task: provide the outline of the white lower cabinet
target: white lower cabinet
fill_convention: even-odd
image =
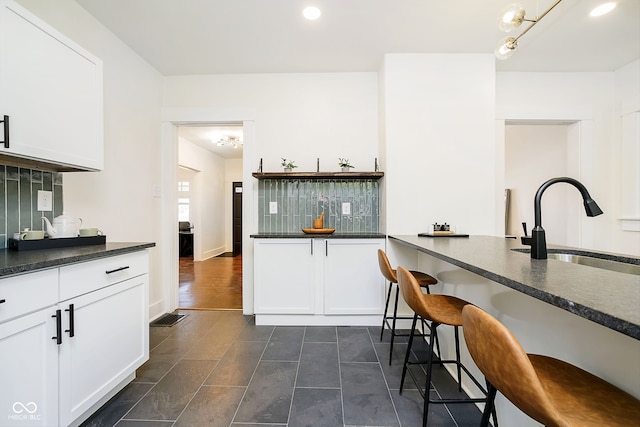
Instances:
[[[63,311],[65,336],[59,355],[60,379],[60,425],[68,425],[88,410],[125,379],[148,359],[148,321],[147,308],[143,306],[147,289],[147,274],[90,293],[67,301],[60,305]]]
[[[21,276],[0,279],[0,380],[3,384],[0,388],[0,426],[44,426],[57,425],[58,415],[58,347],[55,341],[57,320],[55,316],[58,291],[58,278],[57,269],[52,269]]]
[[[55,311],[55,307],[49,307],[4,323],[0,324],[0,352],[1,356],[0,375],[3,384],[0,388],[0,426],[46,426],[57,425],[58,413],[58,363],[57,347],[52,338],[56,330],[56,322],[52,315]]]
[[[384,307],[384,280],[377,263],[377,249],[385,249],[384,240],[378,239],[326,239],[325,243],[324,274],[324,314],[381,314]]]
[[[313,314],[315,310],[315,271],[313,239],[260,239],[255,242],[254,249],[254,296],[254,309],[256,314]]]
[[[254,245],[254,307],[258,323],[295,324],[302,322],[312,324],[367,324],[382,313],[384,301],[384,282],[377,264],[377,250],[385,248],[385,239],[361,239],[317,238],[276,239],[256,239]],[[364,315],[373,316],[365,319]]]
[[[0,389],[0,426],[65,426],[78,424],[89,416],[91,412],[133,378],[136,369],[148,359],[148,255],[146,251],[131,253],[23,275],[0,280],[0,375],[3,385]]]

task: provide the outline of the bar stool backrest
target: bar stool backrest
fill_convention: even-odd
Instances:
[[[398,282],[401,294],[408,306],[417,314],[424,318],[428,318],[427,311],[425,306],[424,295],[416,279],[408,270],[403,267],[399,266],[397,270]]]
[[[391,267],[390,263],[386,254],[382,249],[378,249],[378,259],[380,270],[382,274],[389,282],[394,283],[398,282],[396,271]]]
[[[563,426],[567,425],[547,395],[526,353],[514,335],[502,324],[492,316],[475,306],[467,305],[462,309],[463,329],[464,337],[469,351],[474,361],[487,380],[499,391],[517,407],[532,418],[548,426]]]

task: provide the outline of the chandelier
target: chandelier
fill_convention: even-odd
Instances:
[[[497,58],[502,60],[511,57],[518,46],[518,40],[532,28],[556,6],[560,3],[561,0],[556,0],[550,7],[539,16],[533,19],[527,19],[525,10],[522,5],[515,3],[508,6],[499,18],[498,27],[505,32],[509,32],[520,26],[524,22],[529,22],[530,24],[523,32],[516,37],[508,37],[500,41],[495,50],[495,54]]]
[[[236,149],[240,146],[242,146],[243,142],[239,137],[231,135],[221,137],[217,142],[216,145],[219,146],[224,146],[229,145]]]

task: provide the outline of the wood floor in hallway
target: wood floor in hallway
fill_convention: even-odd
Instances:
[[[195,262],[192,257],[181,257],[179,263],[179,308],[188,309],[242,309],[242,255],[235,256],[221,256]]]

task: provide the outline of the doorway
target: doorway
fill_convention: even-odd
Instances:
[[[199,123],[178,126],[178,167],[196,170],[189,195],[190,213],[194,229],[193,258],[179,257],[178,292],[178,307],[184,309],[242,309],[242,236],[242,124]],[[184,198],[179,190],[178,199],[179,214],[184,214]],[[238,226],[240,234],[240,245],[235,241]],[[237,190],[240,197],[235,196]]]
[[[539,186],[550,178],[568,176],[579,179],[578,160],[578,152],[577,129],[580,123],[561,121],[553,122],[520,121],[505,123],[505,188],[510,190],[505,229],[505,235],[524,236],[523,223],[526,223],[529,235],[534,225],[534,196]],[[574,220],[577,214],[576,207],[582,206],[577,193],[567,186],[551,186],[545,193],[542,208],[543,223],[549,243],[561,245],[574,245],[579,232],[579,221]]]
[[[233,191],[232,196],[233,204],[232,213],[232,221],[233,235],[232,242],[234,256],[238,255],[242,253],[242,186],[242,182],[233,182],[232,187]]]

